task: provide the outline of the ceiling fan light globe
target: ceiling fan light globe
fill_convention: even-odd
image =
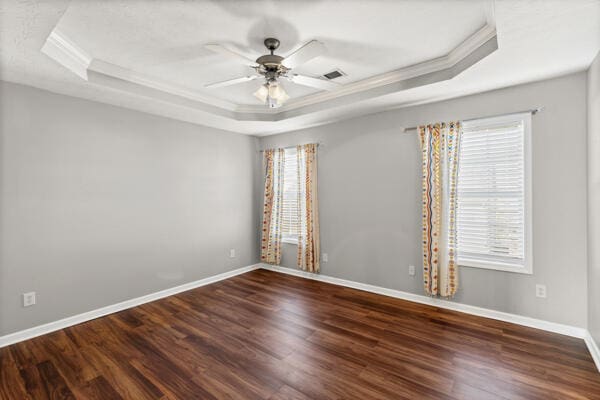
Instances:
[[[263,103],[266,103],[269,95],[269,90],[266,84],[265,85],[261,85],[258,90],[253,95]]]
[[[283,95],[278,98],[278,103],[279,105],[283,105],[290,97],[287,93],[283,92]]]
[[[273,83],[269,85],[268,91],[269,97],[271,97],[275,99],[277,99],[281,96],[282,90],[283,92],[281,85],[277,83]]]
[[[269,97],[275,99],[279,105],[282,105],[289,97],[280,83],[276,82],[269,85]]]

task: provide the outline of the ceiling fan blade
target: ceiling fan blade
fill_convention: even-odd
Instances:
[[[237,60],[244,65],[247,65],[253,67],[257,66],[257,63],[253,60],[242,54],[241,53],[218,44],[206,44],[204,47],[216,53],[223,54],[228,56]]]
[[[289,79],[294,83],[315,88],[326,90],[333,90],[339,87],[340,85],[336,83],[320,78],[316,78],[303,75],[293,74]]]
[[[300,65],[305,63],[310,60],[326,53],[327,49],[323,43],[317,40],[312,40],[305,44],[297,50],[285,58],[282,63],[285,67],[290,68],[294,68]]]
[[[224,81],[217,82],[205,85],[205,88],[215,88],[228,86],[254,80],[260,77],[257,75],[252,75],[250,76],[246,76],[232,79]]]

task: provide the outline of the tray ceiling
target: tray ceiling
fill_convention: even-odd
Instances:
[[[542,67],[540,77],[584,68],[598,49],[600,17],[589,18],[600,13],[600,1],[578,0],[567,2],[466,1],[349,1],[319,0],[293,1],[86,1],[56,2],[29,2],[3,1],[2,47],[8,46],[1,59],[10,80],[31,84],[98,100],[243,133],[264,134],[296,129],[397,106],[447,97],[457,93],[474,92],[532,79],[529,69],[542,62],[548,55],[533,48],[524,63],[526,68],[507,67],[504,78],[492,75],[484,82],[485,69],[500,72],[510,53],[521,56],[534,41],[528,35],[534,32],[537,45],[543,32],[530,24],[553,22],[588,17],[571,27],[570,38],[582,38],[571,45],[571,61],[556,60],[554,68]],[[340,87],[331,93],[284,82],[291,99],[282,108],[269,110],[251,95],[261,83],[254,81],[230,87],[207,89],[205,84],[249,74],[251,70],[202,47],[209,42],[247,49],[246,55],[253,58],[265,53],[262,40],[270,35],[282,41],[278,54],[285,55],[307,40],[318,39],[326,45],[328,54],[312,60],[294,71],[311,76],[320,76],[335,69],[342,69],[347,75],[339,79]],[[465,80],[470,74],[476,78],[457,88],[452,83]],[[5,18],[18,17],[6,27]],[[16,37],[6,42],[6,34]],[[40,83],[44,76],[52,81]],[[566,42],[557,41],[567,50]]]
[[[209,90],[204,88],[206,84],[249,74],[251,70],[234,62],[225,56],[204,49],[203,44],[216,43],[242,46],[252,51],[247,55],[254,59],[267,52],[262,42],[267,37],[277,37],[282,43],[277,52],[285,55],[307,40],[317,39],[326,44],[329,53],[302,66],[295,72],[318,77],[338,67],[347,74],[343,83],[353,82],[446,55],[487,23],[488,2],[457,1],[448,9],[440,7],[437,2],[423,1],[404,2],[336,1],[241,1],[176,2],[161,1],[150,4],[140,1],[115,1],[103,2],[81,1],[72,3],[56,27],[94,58],[152,77],[239,105],[261,105],[252,94],[261,83],[255,81],[236,86]],[[286,89],[293,99],[319,91],[287,83]],[[411,40],[418,31],[419,41]],[[421,29],[425,25],[436,29]],[[460,24],[451,23],[460,20]]]

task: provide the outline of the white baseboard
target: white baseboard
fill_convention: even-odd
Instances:
[[[455,302],[447,300],[391,289],[333,277],[320,274],[315,274],[289,268],[274,266],[266,264],[262,264],[262,268],[278,272],[320,281],[370,292],[428,305],[493,319],[504,321],[566,335],[583,339],[586,337],[587,329],[532,318]]]
[[[262,264],[261,268],[268,270],[352,288],[414,302],[493,319],[512,323],[578,338],[584,339],[586,344],[599,371],[600,371],[600,351],[587,329],[533,318],[474,306],[437,298],[361,283],[342,279],[320,274],[316,274],[294,269],[266,264]]]
[[[455,311],[459,311],[464,313],[530,327],[574,337],[584,340],[598,370],[600,373],[600,351],[594,339],[587,329],[574,326],[561,324],[504,312],[469,305],[422,295],[381,287],[320,274],[315,274],[301,270],[275,266],[263,263],[260,268],[281,273],[333,284],[383,295]]]
[[[561,324],[504,312],[469,305],[422,295],[381,287],[320,274],[315,274],[305,271],[266,264],[261,264],[261,268],[267,270],[333,284],[383,295],[455,311],[459,311],[464,313],[530,327],[574,337],[584,340],[598,370],[600,373],[600,351],[594,339],[587,329],[574,326]]]
[[[599,371],[600,371],[600,350],[597,344],[592,336],[589,332],[585,332],[587,333],[584,339],[592,357]]]
[[[199,280],[132,299],[62,319],[6,335],[0,337],[0,347],[7,346],[22,341],[78,324],[103,316],[117,312],[179,293],[219,281],[257,269],[261,268],[261,263],[249,266],[240,268]]]
[[[512,323],[579,338],[584,340],[599,371],[600,371],[600,350],[591,335],[586,329],[532,318],[454,302],[446,300],[381,287],[319,274],[315,274],[299,270],[259,263],[167,289],[73,316],[3,336],[0,336],[0,347],[6,346],[91,320],[100,317],[189,290],[216,282],[260,268],[278,272],[347,287],[428,305]]]

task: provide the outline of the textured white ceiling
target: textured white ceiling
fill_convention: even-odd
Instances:
[[[58,28],[93,57],[151,76],[239,104],[260,104],[252,94],[261,83],[255,81],[235,86],[206,90],[203,85],[250,74],[252,70],[226,57],[204,49],[203,44],[218,43],[242,46],[250,50],[247,55],[254,59],[267,52],[263,44],[265,37],[277,37],[282,43],[277,53],[286,54],[308,40],[318,39],[328,47],[328,54],[312,60],[294,71],[318,77],[339,67],[348,75],[343,81],[351,82],[445,55],[469,36],[486,24],[486,9],[490,9],[490,1],[455,0],[450,8],[439,7],[439,1],[275,1],[256,1],[154,2],[150,7],[148,1],[74,1],[58,24]],[[291,97],[298,97],[318,90],[288,83],[286,87]],[[419,30],[420,41],[409,40]],[[420,29],[430,26],[436,29]],[[451,23],[460,19],[460,24]]]
[[[46,1],[0,0],[0,78],[64,93],[245,133],[261,134],[285,131],[410,103],[431,101],[541,79],[587,68],[600,47],[600,0],[463,0],[408,0],[335,1],[331,0],[261,1],[192,1],[176,0],[148,1],[50,0]],[[203,44],[213,42],[245,46],[256,54],[261,53],[263,37],[274,36],[282,40],[281,53],[285,54],[301,43],[311,39],[319,39],[327,45],[330,53],[306,64],[298,71],[317,76],[338,67],[348,74],[347,81],[354,81],[443,55],[483,25],[487,18],[495,22],[498,34],[499,50],[450,81],[404,91],[375,100],[305,117],[266,123],[221,120],[188,110],[178,109],[86,82],[57,64],[39,51],[53,28],[57,27],[94,57],[152,76],[240,104],[257,104],[251,94],[258,85],[254,81],[234,87],[206,90],[204,84],[243,75],[248,71],[227,59],[202,49]],[[312,89],[289,84],[287,89],[294,98],[313,93]]]

